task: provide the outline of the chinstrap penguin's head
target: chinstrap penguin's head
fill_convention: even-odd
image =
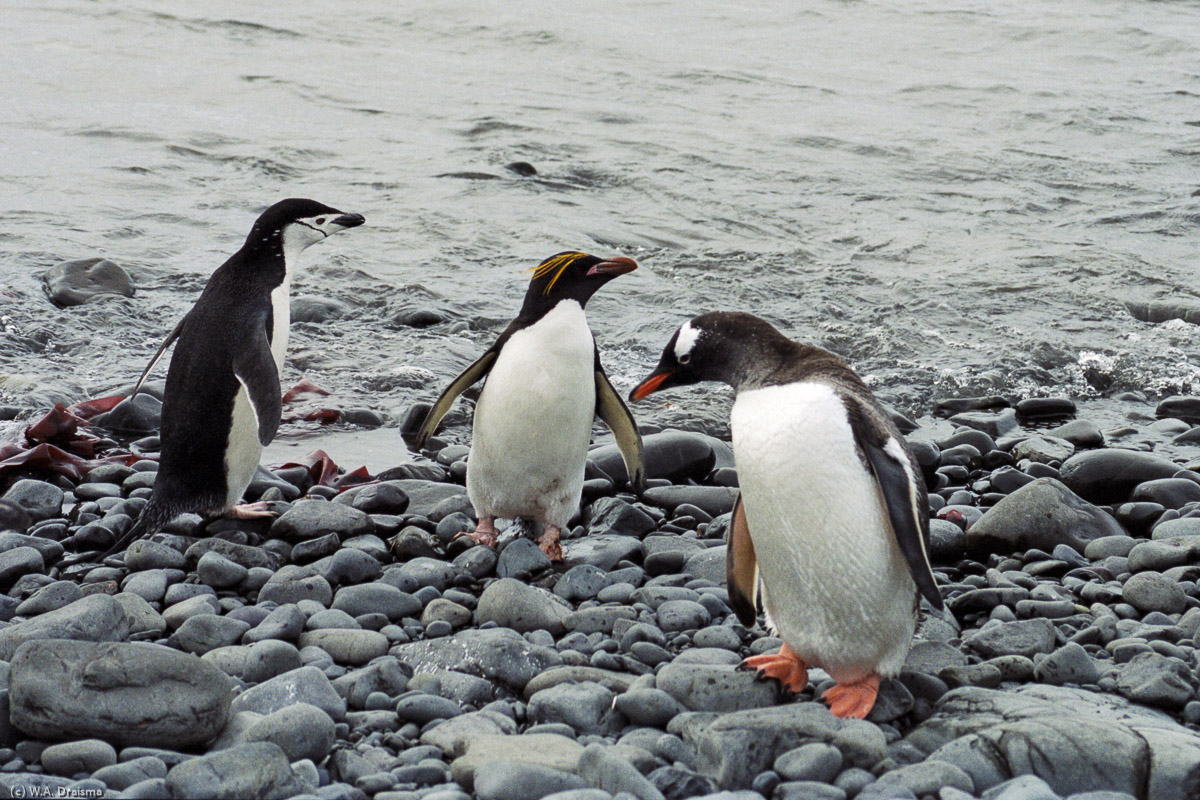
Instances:
[[[337,232],[362,225],[366,221],[362,215],[344,212],[310,199],[293,198],[278,202],[263,212],[255,223],[245,243],[245,249],[252,250],[280,248],[287,260],[309,246],[324,239]]]
[[[605,259],[579,252],[569,251],[557,254],[547,259],[534,269],[522,310],[524,314],[544,312],[563,300],[575,300],[582,307],[599,288],[614,278],[637,269],[637,264],[633,259],[621,256]]]
[[[724,382],[738,389],[767,382],[772,374],[795,352],[798,346],[765,321],[753,315],[739,312],[709,312],[684,323],[668,341],[656,369],[631,392],[629,400],[638,401],[659,390],[706,381]]]

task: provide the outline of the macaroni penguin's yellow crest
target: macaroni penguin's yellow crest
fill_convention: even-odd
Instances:
[[[531,280],[536,280],[554,273],[551,279],[543,291],[543,295],[548,295],[557,281],[569,266],[579,259],[587,257],[583,252],[565,252],[548,259],[535,268]]]

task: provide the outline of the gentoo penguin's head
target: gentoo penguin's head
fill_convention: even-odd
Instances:
[[[527,292],[522,310],[523,314],[544,313],[563,300],[575,300],[582,306],[603,285],[614,278],[637,269],[637,264],[633,259],[621,256],[605,259],[579,252],[567,251],[548,258],[535,268]]]
[[[245,250],[269,249],[282,251],[287,262],[292,261],[292,257],[309,246],[337,232],[362,225],[366,221],[362,215],[344,212],[310,199],[293,198],[278,202],[263,212],[255,223],[246,241]]]
[[[637,402],[658,390],[710,380],[728,383],[736,389],[746,382],[772,370],[797,345],[764,320],[753,315],[739,312],[710,312],[684,323],[668,341],[656,369],[631,392],[630,399]]]

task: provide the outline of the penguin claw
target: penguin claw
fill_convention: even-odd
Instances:
[[[808,683],[807,664],[785,642],[778,652],[749,657],[743,660],[740,667],[755,670],[760,678],[773,678],[781,683],[783,687],[794,694],[798,694],[805,689]]]
[[[863,719],[869,714],[875,703],[881,679],[879,675],[873,674],[852,683],[840,683],[824,692],[821,698],[828,703],[832,713],[839,718]]]

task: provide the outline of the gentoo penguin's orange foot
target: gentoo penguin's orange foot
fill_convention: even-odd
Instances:
[[[552,562],[562,561],[564,558],[564,552],[560,542],[561,529],[558,526],[548,525],[538,542],[540,548]]]
[[[879,675],[873,674],[856,681],[844,684],[839,683],[825,692],[822,697],[828,704],[832,713],[839,718],[848,718],[863,719],[869,714],[875,703],[881,679]]]
[[[744,668],[755,669],[760,677],[776,678],[787,690],[797,694],[804,690],[808,682],[807,665],[785,642],[777,653],[765,654],[749,657],[742,661],[740,666]]]
[[[243,504],[234,506],[224,514],[225,517],[235,519],[256,519],[269,518],[275,516],[275,513],[271,510],[269,502],[263,501],[253,503]]]
[[[457,534],[453,539],[466,538],[478,544],[490,547],[495,547],[498,540],[498,532],[494,524],[495,517],[491,516],[480,517],[476,530],[469,533],[464,531]]]

